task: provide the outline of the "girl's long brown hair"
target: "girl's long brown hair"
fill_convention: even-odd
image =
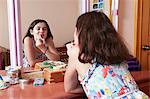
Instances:
[[[23,43],[24,43],[24,39],[27,37],[31,37],[32,39],[33,36],[30,32],[30,30],[33,30],[34,26],[37,24],[42,22],[46,24],[48,32],[47,34],[47,38],[45,39],[51,38],[49,37],[53,38],[53,36],[50,30],[50,28],[48,24],[45,20],[39,19],[37,19],[33,21],[30,25],[28,29],[26,34],[23,39]]]
[[[80,51],[79,57],[78,57],[80,62],[85,63],[92,63],[94,59],[97,63],[104,64],[115,64],[120,63],[127,59],[129,56],[129,52],[126,46],[122,40],[122,39],[116,31],[108,17],[102,12],[91,11],[93,12],[88,12],[79,16],[76,25],[78,35]]]

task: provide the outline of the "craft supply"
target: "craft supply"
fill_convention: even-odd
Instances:
[[[32,79],[39,78],[43,78],[43,71],[36,71],[27,73],[26,72],[21,74],[22,79]]]
[[[24,73],[28,73],[42,71],[39,69],[24,69],[20,72]]]
[[[7,76],[9,76],[11,78],[15,78],[19,77],[19,70],[12,68],[11,68],[7,70]]]
[[[8,87],[9,87],[9,83],[4,82],[2,76],[0,74],[0,89],[4,89]]]
[[[2,80],[5,82],[9,82],[10,80],[11,79],[7,76],[2,76]]]
[[[11,84],[7,82],[3,82],[1,83],[0,84],[0,90],[8,88],[10,85]]]
[[[66,68],[67,64],[63,62],[59,61],[54,61],[46,60],[48,61],[40,62],[36,63],[35,65],[35,69],[39,69],[43,70],[45,68],[51,68],[59,66],[59,67]]]
[[[3,79],[1,75],[0,76],[0,81],[3,81]]]
[[[2,76],[0,74],[0,85],[2,85],[4,81],[3,80]]]
[[[44,78],[35,78],[33,84],[35,86],[42,86],[44,83]]]
[[[54,68],[54,65],[50,65],[49,68],[52,69]]]
[[[20,79],[19,82],[21,89],[24,89],[25,87],[25,85],[29,84],[29,80],[27,79]]]
[[[44,60],[43,65],[49,65],[49,64],[46,60],[45,62]]]
[[[49,83],[55,82],[55,83],[64,81],[64,76],[66,69],[64,68],[59,68],[56,66],[52,68],[46,68],[42,71],[44,71],[43,75],[46,81]]]
[[[40,69],[44,71],[43,76],[47,82],[51,83],[52,82],[62,82],[64,79],[64,75],[67,65],[66,63],[59,61],[54,61],[46,60],[48,61],[40,62],[35,64],[35,69]]]
[[[21,73],[20,69],[16,68],[9,68],[7,71],[7,75],[10,79],[9,83],[10,81],[10,84],[15,84],[19,83],[19,81],[20,73]]]

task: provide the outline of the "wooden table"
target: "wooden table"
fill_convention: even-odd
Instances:
[[[82,99],[84,96],[84,94],[70,94],[65,92],[64,89],[64,83],[62,82],[60,82],[58,83],[45,84],[42,86],[34,86],[31,84],[29,84],[22,86],[19,84],[13,85],[6,89],[2,90],[0,90],[0,99]],[[5,71],[4,70],[0,70],[0,74],[5,74]]]
[[[13,85],[8,88],[4,90],[1,90],[0,93],[0,97],[3,97],[1,98],[0,99],[69,99],[71,98],[78,99],[82,98],[82,94],[69,94],[64,92],[64,88],[63,84],[64,86],[63,82],[59,83],[51,84],[46,84],[42,86],[33,86],[32,84],[26,85],[23,87],[22,88],[19,84],[17,85]]]
[[[139,87],[141,91],[142,91],[148,95],[149,97],[150,95],[150,71],[134,71],[136,72],[131,72],[131,73]]]
[[[33,86],[32,84],[26,85],[23,87],[18,84],[17,85],[13,85],[6,89],[2,90],[0,90],[0,99],[83,99],[84,95],[85,94],[71,94],[65,93],[64,88],[64,83],[62,82],[58,83],[48,84],[46,84],[42,86]],[[137,72],[131,72],[131,73],[135,79],[137,83],[140,87],[141,90],[142,88],[142,92],[143,90],[146,94],[150,93],[147,91],[150,91],[150,71],[139,71]],[[4,74],[4,71],[0,71],[0,74]],[[147,85],[148,82],[148,87]],[[146,85],[146,90],[145,88]]]

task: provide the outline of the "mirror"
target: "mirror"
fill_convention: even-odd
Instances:
[[[62,46],[67,42],[73,39],[73,36],[75,24],[76,20],[79,15],[79,2],[82,2],[79,0],[20,0],[21,11],[22,31],[22,36],[24,37],[29,26],[33,20],[38,19],[43,19],[47,21],[49,25],[54,38],[54,42],[56,47],[58,47]]]
[[[73,38],[74,29],[76,20],[80,13],[80,6],[81,0],[20,0],[21,16],[21,22],[22,36],[21,40],[23,38],[27,31],[28,27],[34,19],[43,19],[47,21],[50,27],[52,33],[54,37],[54,42],[56,47],[60,47],[64,45],[67,42],[72,40]],[[9,50],[10,49],[9,38],[8,20],[7,5],[7,0],[0,0],[0,22],[1,20],[0,27],[0,31],[1,29],[0,36],[0,46],[1,46]],[[7,52],[7,56],[6,60],[10,60],[9,52],[8,54]],[[4,65],[9,65],[10,65],[10,61],[9,64],[8,63]],[[2,60],[3,62],[3,59]]]

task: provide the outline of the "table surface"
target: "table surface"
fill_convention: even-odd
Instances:
[[[0,90],[0,99],[71,99],[69,98],[74,99],[80,99],[85,95],[80,93],[78,94],[74,94],[66,93],[64,90],[64,82],[60,82],[58,83],[45,84],[42,86],[34,86],[31,84],[27,84],[23,86],[21,86],[21,84],[12,85],[6,89]],[[5,71],[4,70],[0,70],[0,74],[3,75],[5,74]]]
[[[19,84],[17,85],[13,85],[6,89],[0,91],[0,97],[3,97],[5,99],[62,99],[75,98],[77,99],[82,97],[82,94],[69,94],[64,92],[63,82],[59,82],[61,83],[50,84],[46,84],[42,86],[33,86],[32,84],[26,85],[23,87],[22,88]]]
[[[146,82],[150,82],[150,71],[133,71],[135,72],[131,72],[131,74],[137,83],[138,84]]]
[[[0,99],[80,99],[85,95],[83,94],[73,94],[65,93],[64,88],[64,83],[62,82],[58,82],[60,83],[45,84],[42,86],[34,86],[31,84],[26,85],[22,86],[19,84],[10,86],[9,88],[2,90],[0,90]],[[139,71],[137,72],[131,72],[132,75],[136,81],[136,82],[141,81],[143,80],[141,79],[149,79],[150,81],[150,71]],[[5,71],[2,71],[1,69],[0,74],[4,74]]]

